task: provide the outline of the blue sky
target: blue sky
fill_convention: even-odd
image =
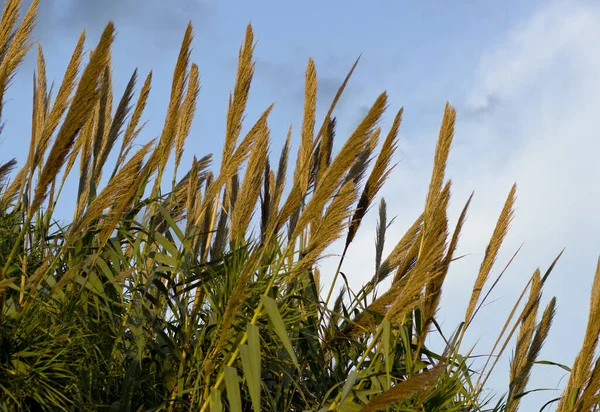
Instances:
[[[594,53],[600,40],[600,7],[592,0],[554,1],[387,1],[219,2],[140,0],[42,0],[40,22],[35,33],[45,52],[49,79],[60,80],[81,29],[88,29],[87,49],[92,48],[108,19],[114,20],[118,33],[113,52],[115,93],[119,95],[136,66],[142,81],[151,68],[155,78],[145,119],[149,121],[141,140],[157,136],[163,123],[173,69],[186,23],[191,20],[196,31],[192,58],[199,66],[202,86],[196,116],[182,162],[188,165],[193,155],[220,154],[227,99],[234,82],[237,54],[247,23],[252,22],[256,39],[256,73],[247,116],[249,124],[272,102],[277,103],[270,119],[274,157],[281,147],[289,124],[300,127],[304,72],[308,57],[314,57],[319,75],[320,110],[324,110],[356,57],[363,56],[337,112],[339,141],[346,137],[378,94],[387,89],[391,106],[383,124],[388,127],[397,108],[405,106],[397,168],[383,191],[391,216],[398,216],[387,237],[391,248],[423,207],[437,133],[446,99],[457,108],[459,120],[448,175],[453,180],[452,225],[472,190],[476,192],[458,253],[468,255],[451,270],[442,304],[441,321],[449,334],[461,318],[486,244],[513,181],[519,183],[516,216],[493,277],[523,242],[523,249],[471,331],[469,344],[478,341],[476,353],[488,353],[500,325],[529,277],[538,266],[544,271],[560,250],[567,248],[545,290],[544,303],[556,294],[559,310],[542,358],[571,365],[583,335],[592,279],[600,246],[600,214],[600,170],[595,165],[600,146],[596,119],[600,105],[599,55]],[[32,80],[35,53],[30,53],[6,96],[1,161],[14,157],[24,161],[29,143]],[[364,223],[344,269],[356,288],[370,277],[373,265],[374,215]],[[563,372],[541,365],[533,373],[532,387],[562,387],[566,380]],[[503,389],[508,380],[506,355],[490,384]],[[522,406],[523,411],[555,396],[560,392],[532,396]],[[329,253],[340,252],[336,245]],[[331,268],[325,261],[323,272]]]

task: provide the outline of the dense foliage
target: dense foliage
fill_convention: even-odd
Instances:
[[[516,410],[551,324],[555,301],[540,309],[541,290],[550,272],[533,274],[482,371],[473,371],[460,343],[487,295],[488,279],[511,220],[516,187],[511,189],[485,253],[463,323],[449,336],[444,336],[434,318],[470,200],[450,234],[447,216],[451,185],[444,173],[454,133],[455,110],[445,106],[429,189],[422,213],[386,257],[383,253],[389,221],[384,200],[376,198],[391,170],[403,110],[398,110],[391,129],[383,132],[378,123],[388,104],[383,92],[336,154],[332,151],[336,127],[334,108],[355,67],[349,73],[321,123],[316,118],[317,75],[312,59],[307,65],[304,114],[295,164],[290,168],[291,131],[275,166],[270,160],[269,106],[244,136],[241,131],[253,73],[253,32],[249,25],[240,53],[237,76],[226,117],[226,129],[220,165],[213,166],[210,155],[195,159],[185,174],[180,173],[182,155],[194,114],[199,87],[198,67],[189,61],[193,29],[188,25],[175,66],[170,100],[160,138],[138,146],[153,75],[148,74],[135,100],[136,72],[120,97],[113,95],[110,51],[115,29],[110,22],[84,65],[84,33],[80,37],[58,90],[47,86],[43,49],[38,48],[29,154],[18,169],[16,160],[0,164],[0,406],[3,410],[144,411],[156,410],[311,411],[443,411]],[[593,287],[588,331],[564,395],[557,403],[560,411],[599,410],[600,364],[595,354],[600,326],[600,266]],[[19,23],[20,0],[7,0],[0,24],[0,95],[4,93],[30,46],[38,0]],[[335,287],[346,279],[341,271],[346,250],[353,241],[368,210],[379,201],[373,277],[358,291]],[[493,404],[481,395],[488,376],[514,336],[516,340],[506,395]],[[320,284],[319,262],[326,248],[339,239],[346,242],[332,285]],[[73,201],[74,217],[66,224],[53,217],[59,202]],[[78,174],[78,190],[74,196],[62,192],[67,176]],[[446,345],[438,354],[426,345],[426,338],[434,333]]]

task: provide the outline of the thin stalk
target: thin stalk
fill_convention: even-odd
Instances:
[[[503,327],[502,331],[494,346],[474,387],[474,391],[478,391],[480,387],[483,387],[491,374],[491,372],[495,367],[500,357],[506,348],[514,333],[517,329],[522,320],[526,314],[525,311],[521,314],[513,326],[501,349],[495,359],[489,371],[481,383],[481,378],[483,377],[483,373],[486,369],[492,357],[494,352],[512,319],[518,306],[525,295],[527,290],[533,279],[533,276],[532,276],[522,292],[519,298],[513,307],[509,316]]]
[[[327,307],[331,298],[336,283],[339,276],[340,271],[348,249],[348,246],[345,246],[345,247],[339,262],[330,287],[325,301],[325,307]],[[321,320],[319,321],[322,321],[322,317]]]

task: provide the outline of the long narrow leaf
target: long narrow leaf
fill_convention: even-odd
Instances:
[[[270,319],[273,324],[274,330],[281,340],[286,350],[290,356],[296,366],[299,367],[298,361],[291,342],[288,335],[283,319],[278,309],[277,304],[273,298],[264,295],[260,297]]]

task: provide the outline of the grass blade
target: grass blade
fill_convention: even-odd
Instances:
[[[275,331],[281,340],[286,350],[290,356],[296,366],[299,367],[298,361],[291,342],[288,335],[283,319],[278,309],[277,304],[274,299],[263,295],[261,299],[269,317],[273,325]]]
[[[247,331],[248,337],[248,343],[240,346],[240,355],[245,376],[253,406],[254,412],[260,412],[261,408],[261,363],[260,340],[258,327],[256,325],[250,324]]]
[[[236,368],[225,365],[225,380],[227,396],[229,404],[229,410],[232,412],[242,412],[241,394],[240,393],[239,379]]]

